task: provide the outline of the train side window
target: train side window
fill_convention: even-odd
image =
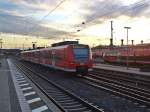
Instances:
[[[64,59],[67,59],[67,53],[65,49],[64,48],[63,54],[64,52]]]
[[[49,51],[49,58],[52,59],[52,53],[53,52]]]
[[[54,50],[53,52],[52,50],[51,55],[52,60],[55,60],[56,59],[55,54]]]

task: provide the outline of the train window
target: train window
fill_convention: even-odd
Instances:
[[[60,52],[56,52],[55,58],[57,62],[58,61],[59,61],[63,59],[63,57]]]
[[[78,57],[80,56],[84,57],[83,56],[87,57],[88,55],[88,49],[84,48],[86,49],[82,48],[83,49],[78,48],[80,49],[76,48],[74,50],[74,55]]]
[[[46,50],[44,56],[47,60],[50,56],[49,55],[49,52],[47,51]]]
[[[66,59],[67,58],[67,54],[65,50],[65,48],[63,54],[64,52],[64,59]]]
[[[47,51],[43,51],[40,53],[40,57],[44,58],[44,59],[48,58],[48,54]]]
[[[48,51],[49,58],[52,59],[52,52],[50,51]]]
[[[89,54],[89,50],[86,48],[74,48],[73,50],[74,54],[74,58],[78,61],[78,60],[81,61],[81,60],[86,61],[88,58]]]

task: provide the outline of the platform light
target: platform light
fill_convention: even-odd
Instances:
[[[128,60],[129,62],[128,57],[129,57],[128,54],[129,56],[128,49],[128,30],[132,28],[130,27],[124,27],[127,31],[127,55],[126,62],[127,70],[129,66],[129,63]]]

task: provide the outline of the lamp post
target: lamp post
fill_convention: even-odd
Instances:
[[[127,70],[129,66],[128,57],[129,59],[128,47],[128,30],[132,28],[130,27],[124,27],[127,31],[127,52],[126,63]]]

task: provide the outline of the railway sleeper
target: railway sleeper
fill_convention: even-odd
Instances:
[[[69,112],[83,112],[88,110],[86,107],[82,107],[80,108],[68,109]]]
[[[61,105],[74,105],[80,103],[76,101],[74,102],[68,102],[70,103],[67,102]]]
[[[75,108],[78,108],[85,107],[81,104],[78,104],[74,105],[68,105],[64,106],[64,105],[62,106],[66,109]]]
[[[74,99],[70,99],[66,100],[56,99],[56,101],[60,102],[58,103],[62,103],[69,102],[67,103],[71,102],[74,102]]]

